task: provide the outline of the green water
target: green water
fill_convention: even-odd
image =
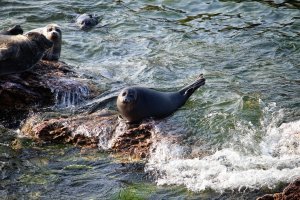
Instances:
[[[113,90],[129,85],[141,85],[153,88],[176,89],[191,82],[198,74],[203,73],[207,81],[205,86],[194,93],[186,105],[173,115],[157,125],[159,132],[166,137],[177,135],[183,138],[180,143],[161,142],[157,144],[157,149],[145,163],[123,164],[111,157],[105,152],[94,151],[82,152],[78,149],[62,145],[44,146],[21,140],[21,148],[14,149],[9,145],[16,139],[12,132],[1,130],[0,157],[1,169],[0,198],[13,199],[235,199],[253,199],[258,195],[272,191],[277,191],[281,185],[293,179],[300,174],[300,160],[299,140],[290,135],[297,132],[300,121],[300,14],[298,1],[245,1],[213,0],[117,1],[48,1],[29,1],[0,0],[0,30],[18,24],[26,31],[53,23],[59,24],[63,31],[63,45],[61,59],[74,67],[76,71],[98,83],[100,90]],[[103,17],[98,27],[86,32],[78,29],[72,21],[75,15],[85,13],[94,13]],[[245,166],[235,165],[244,161]],[[207,171],[209,166],[215,171]],[[291,144],[287,141],[290,136]]]

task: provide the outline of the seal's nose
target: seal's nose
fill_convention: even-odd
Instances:
[[[124,98],[122,102],[126,104],[130,102],[131,101],[127,98]]]
[[[58,39],[59,35],[57,32],[52,32],[51,35],[51,39]]]

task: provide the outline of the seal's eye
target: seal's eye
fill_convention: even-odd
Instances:
[[[124,92],[123,91],[122,96],[126,96],[126,94],[128,93]]]
[[[84,25],[84,21],[82,21],[81,24]]]
[[[54,29],[50,28],[49,27],[48,32],[50,32]]]

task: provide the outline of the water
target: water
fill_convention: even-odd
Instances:
[[[0,193],[2,197],[24,199],[74,198],[89,199],[210,199],[252,199],[261,194],[278,190],[284,183],[294,180],[300,173],[300,146],[299,141],[300,111],[299,107],[300,97],[299,55],[300,51],[300,14],[298,1],[202,1],[191,0],[161,1],[33,1],[21,1],[1,0],[0,5],[0,29],[6,28],[15,24],[21,24],[25,31],[52,23],[58,23],[63,29],[62,60],[76,67],[76,71],[98,83],[100,90],[114,91],[124,86],[137,84],[153,88],[176,89],[191,82],[198,74],[203,73],[207,80],[206,85],[194,93],[186,105],[169,118],[154,123],[156,139],[153,145],[150,158],[144,163],[135,163],[123,164],[118,159],[110,157],[106,152],[82,152],[75,148],[63,145],[41,146],[30,141],[15,138],[14,132],[1,130],[3,141],[0,145],[1,157],[1,175]],[[94,13],[104,17],[99,26],[87,32],[81,31],[71,22],[75,15],[85,12]],[[58,107],[67,107],[76,105],[71,93],[58,94]],[[87,93],[84,87],[79,91],[84,97]],[[103,141],[102,147],[107,147],[108,141]],[[13,140],[19,145],[9,146]]]
[[[55,107],[60,108],[68,108],[76,106],[80,104],[89,97],[89,91],[90,93],[88,86],[79,82],[80,81],[73,80],[63,79],[58,80],[60,81],[56,80],[56,84],[52,83],[51,87],[53,94],[54,92],[55,100]],[[64,87],[61,86],[63,85]]]
[[[242,191],[246,189],[258,189],[264,187],[272,188],[276,187],[276,183],[290,181],[298,177],[300,172],[299,139],[300,121],[285,123],[278,127],[274,127],[274,120],[266,127],[265,134],[258,141],[256,134],[257,131],[236,123],[237,138],[232,138],[227,144],[223,143],[222,148],[218,149],[209,155],[205,155],[199,158],[199,156],[190,158],[185,155],[186,149],[181,145],[174,144],[167,141],[161,141],[157,144],[156,149],[148,163],[148,170],[160,169],[160,175],[157,181],[158,185],[171,184],[182,184],[192,191],[204,191],[207,189],[211,189],[223,192],[229,189]],[[278,120],[278,116],[274,119]]]

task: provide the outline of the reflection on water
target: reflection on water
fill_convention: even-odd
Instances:
[[[96,152],[83,153],[71,147],[61,146],[40,146],[36,144],[24,144],[19,148],[10,145],[16,137],[1,129],[1,174],[0,195],[13,198],[27,197],[34,199],[55,197],[60,198],[102,198],[106,199],[147,198],[159,199],[166,198],[221,198],[225,199],[246,198],[268,192],[271,187],[276,191],[281,186],[281,181],[286,182],[294,179],[299,173],[299,105],[300,97],[299,74],[300,14],[298,1],[233,1],[225,0],[185,1],[181,0],[171,1],[56,1],[13,1],[5,0],[0,2],[1,16],[0,30],[20,23],[25,31],[44,26],[49,23],[57,23],[63,28],[63,44],[61,60],[75,66],[77,71],[97,82],[100,90],[114,91],[124,86],[137,84],[153,88],[175,89],[187,84],[202,72],[208,81],[205,86],[193,94],[187,104],[172,116],[156,123],[156,133],[160,139],[155,144],[149,161],[145,162],[147,171],[144,173],[143,164],[122,164],[104,153]],[[100,26],[88,31],[80,31],[73,23],[74,16],[85,12],[93,13],[103,17]],[[86,92],[83,88],[75,91],[76,95],[81,95],[80,100],[67,93],[58,93],[57,99],[64,105],[76,105],[77,100],[81,102]]]

